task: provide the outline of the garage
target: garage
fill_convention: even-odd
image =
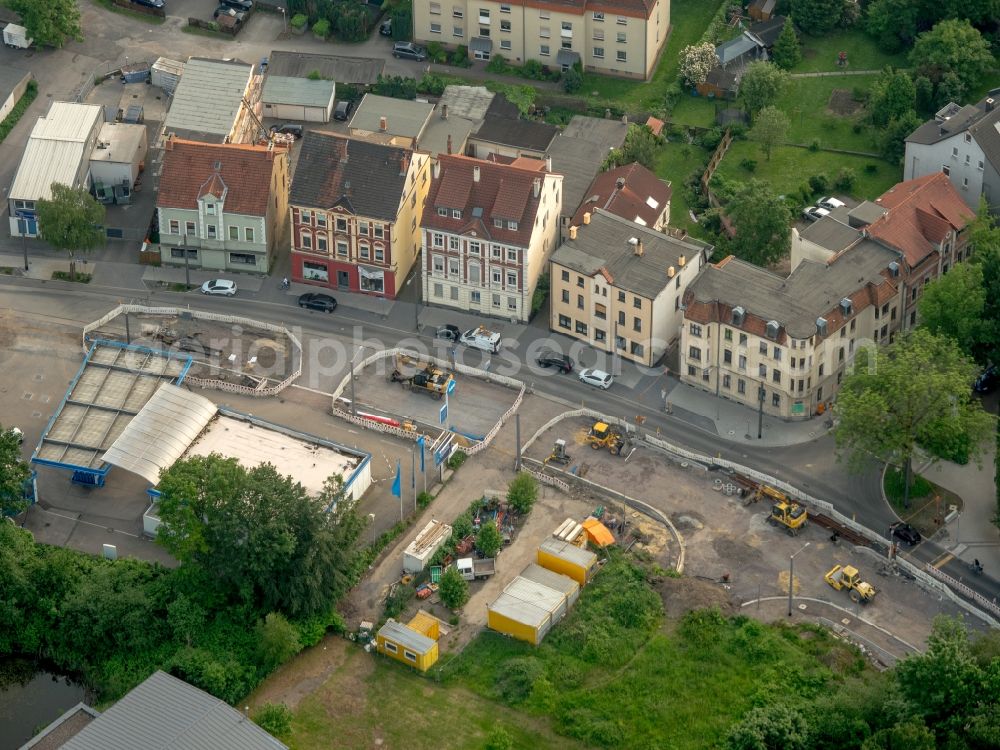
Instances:
[[[270,75],[265,80],[262,93],[263,113],[265,118],[302,122],[318,122],[325,123],[330,121],[335,101],[336,86],[333,80],[300,78]]]

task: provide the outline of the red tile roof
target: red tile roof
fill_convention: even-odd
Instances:
[[[504,164],[457,155],[440,154],[438,160],[440,174],[431,182],[421,225],[426,228],[459,234],[472,231],[488,239],[524,246],[529,243],[540,201],[534,194],[534,180],[546,178],[545,161],[530,159],[518,159],[519,164]],[[517,221],[517,230],[508,229],[506,221]],[[494,227],[494,218],[505,220],[502,228]],[[452,210],[461,210],[461,219],[452,218]],[[446,216],[438,215],[437,208],[449,209]],[[479,178],[477,182],[474,174],[478,168]]]
[[[171,137],[165,147],[156,206],[166,208],[196,209],[199,196],[210,193],[219,197],[225,191],[225,212],[230,213],[265,217],[270,196],[270,186],[276,155],[284,155],[287,151],[282,147],[272,147],[242,144],[208,144]]]
[[[867,233],[873,238],[903,254],[910,268],[915,267],[933,252],[950,231],[962,230],[974,217],[974,213],[965,203],[946,175],[940,171],[926,176],[899,183],[874,201],[888,210],[886,214],[868,226]]]
[[[665,125],[664,121],[654,117],[650,116],[645,124],[654,133],[652,134],[660,136]]]
[[[641,218],[645,226],[654,227],[666,205],[671,200],[672,189],[652,172],[638,163],[633,163],[598,174],[586,192],[586,197],[574,216],[570,224],[578,226],[583,225],[583,214],[601,208],[630,221]],[[655,208],[646,203],[650,197],[658,204]],[[618,187],[619,181],[623,182],[622,187]]]

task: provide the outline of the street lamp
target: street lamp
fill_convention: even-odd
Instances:
[[[185,228],[183,236],[183,251],[185,262],[185,284],[188,289],[190,288],[189,255],[189,251],[187,245],[187,228],[185,224]]]
[[[286,9],[283,7],[278,7],[282,15],[283,19],[284,33],[287,34],[287,20]]]
[[[368,515],[372,528],[372,544],[374,545],[376,541],[375,532],[375,524],[374,526],[375,518],[375,513],[369,513]]]
[[[759,402],[758,419],[758,433],[757,438],[762,440],[762,432],[763,410],[764,403],[766,396],[766,390],[762,384],[758,388],[758,398]]]
[[[788,616],[792,617],[793,588],[794,558],[800,553],[810,546],[810,542],[806,542],[801,548],[789,557],[789,567],[788,596]]]
[[[352,416],[356,416],[355,379],[355,364],[357,359],[357,355],[363,351],[366,347],[363,345],[359,345],[351,361],[350,366],[351,403],[351,412]]]

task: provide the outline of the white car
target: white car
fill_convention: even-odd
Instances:
[[[502,344],[502,340],[500,334],[486,329],[485,326],[480,326],[476,329],[471,329],[463,333],[459,337],[460,343],[470,347],[496,354],[500,351]]]
[[[847,205],[842,201],[833,197],[825,197],[817,200],[817,206],[830,210]]]
[[[608,373],[598,369],[590,368],[584,368],[579,375],[579,380],[587,384],[606,390],[613,384],[613,376]]]
[[[211,295],[234,296],[238,290],[236,283],[231,280],[219,279],[207,281],[200,288],[201,293]]]
[[[831,212],[827,209],[813,206],[815,207],[807,207],[803,212],[803,217],[810,221],[816,221],[828,215]]]

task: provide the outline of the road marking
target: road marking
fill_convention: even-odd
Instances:
[[[954,554],[946,552],[941,554],[938,558],[934,560],[931,564],[934,568],[939,569],[952,560],[955,559]]]

